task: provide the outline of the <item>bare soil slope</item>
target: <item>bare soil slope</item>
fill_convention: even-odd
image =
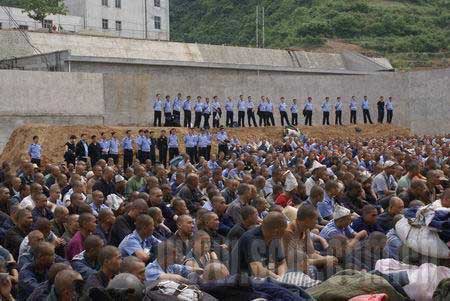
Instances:
[[[104,132],[109,133],[113,131],[117,132],[119,139],[123,138],[127,129],[131,129],[134,137],[141,127],[109,126],[85,126],[81,125],[61,126],[37,124],[25,125],[14,130],[0,157],[0,162],[7,160],[17,166],[21,159],[27,158],[27,149],[34,135],[38,135],[43,149],[43,163],[58,162],[63,161],[64,145],[71,133],[79,137],[81,133],[86,133],[89,137],[95,134],[99,136],[100,132]],[[409,129],[399,127],[391,125],[346,125],[341,127],[331,126],[298,127],[310,137],[322,139],[333,138],[353,138],[360,137],[365,138],[399,136],[407,136],[411,134]],[[240,128],[226,129],[230,137],[236,136],[242,142],[265,138],[270,140],[282,138],[283,127],[265,127],[263,128]],[[188,130],[184,128],[177,128],[178,134],[181,144],[181,149],[184,149],[183,138]],[[160,128],[149,128],[147,129],[155,131],[155,136],[159,136]],[[358,126],[362,131],[359,133],[354,130]],[[167,132],[171,128],[165,128]],[[213,145],[214,151],[217,145]]]

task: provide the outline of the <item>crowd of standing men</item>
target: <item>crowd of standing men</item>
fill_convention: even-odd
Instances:
[[[165,120],[164,126],[181,126],[181,111],[184,111],[184,116],[183,127],[210,128],[210,120],[212,116],[212,127],[219,128],[223,111],[221,102],[217,96],[212,97],[212,101],[207,97],[197,96],[195,103],[189,95],[183,100],[182,94],[178,93],[172,101],[168,94],[163,101],[158,93],[153,101],[154,117],[153,126],[161,126],[163,112]],[[259,103],[257,105],[249,95],[246,100],[242,94],[237,101],[231,97],[227,97],[224,106],[227,127],[245,127],[246,115],[248,126],[275,126],[275,117],[274,119],[275,106],[267,96],[261,96]],[[285,97],[281,97],[278,106],[280,121],[282,126],[287,125],[297,126],[299,117],[299,109],[296,98],[292,99],[292,103],[288,106]],[[323,125],[330,125],[330,113],[334,106],[335,118],[335,125],[342,125],[342,113],[344,105],[340,97],[337,97],[335,103],[331,103],[330,98],[326,97],[321,106]],[[392,122],[394,107],[393,101],[390,95],[385,103],[383,96],[380,96],[377,102],[378,123],[383,123],[386,111],[388,124]],[[303,107],[302,114],[305,119],[303,124],[312,126],[312,120],[314,109],[314,105],[312,97],[308,97]],[[370,104],[367,96],[364,96],[360,104],[363,114],[364,123],[373,124],[370,113]],[[359,103],[355,96],[352,96],[348,105],[350,110],[350,124],[357,124],[357,115]],[[237,121],[235,124],[235,108],[238,108]],[[192,124],[192,109],[194,112],[194,120]],[[290,120],[288,114],[289,110],[291,115]],[[259,119],[257,124],[256,115]]]

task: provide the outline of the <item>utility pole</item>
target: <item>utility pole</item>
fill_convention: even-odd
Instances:
[[[257,5],[256,8],[256,48],[259,48],[259,5]]]
[[[259,3],[256,7],[256,48],[265,47],[265,10],[264,6],[260,6]],[[261,42],[260,39],[260,29],[261,31]],[[260,23],[261,25],[261,30],[260,27]]]
[[[145,39],[148,39],[148,19],[147,4],[147,0],[144,0],[144,14],[145,24],[144,31],[145,35]]]
[[[265,48],[265,9],[263,5],[262,10],[262,48]]]

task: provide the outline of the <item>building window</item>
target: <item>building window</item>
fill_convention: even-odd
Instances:
[[[155,16],[154,19],[154,23],[155,29],[156,29],[160,30],[161,28],[161,17],[159,16]]]
[[[24,30],[28,30],[29,27],[26,25],[19,25],[19,29]]]
[[[115,0],[115,7],[117,8],[121,8],[121,0]]]
[[[44,20],[43,23],[43,28],[51,29],[53,25],[53,21],[51,20]]]
[[[108,6],[108,0],[102,0],[102,6]]]
[[[160,7],[161,6],[160,1],[161,0],[154,0],[154,6],[156,7]]]
[[[116,27],[116,31],[121,31],[122,29],[122,22],[120,21],[116,21],[115,23]]]
[[[102,19],[102,28],[104,29],[108,29],[108,20],[106,19]]]

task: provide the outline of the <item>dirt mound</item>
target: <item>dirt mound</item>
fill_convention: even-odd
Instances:
[[[133,131],[133,135],[136,135],[138,130],[143,127],[107,126],[86,126],[80,125],[62,126],[33,124],[35,125],[25,125],[15,129],[11,135],[9,140],[0,156],[0,162],[6,161],[11,161],[16,167],[21,159],[28,158],[27,152],[28,146],[32,141],[32,137],[36,135],[40,137],[40,142],[43,148],[43,163],[55,162],[59,162],[63,161],[64,146],[69,136],[73,134],[79,137],[81,133],[86,133],[89,137],[94,134],[99,136],[100,132],[110,133],[115,130],[119,139],[125,136],[125,132],[128,128]],[[365,138],[399,136],[407,136],[411,134],[409,129],[399,127],[390,125],[348,125],[344,126],[330,126],[298,127],[310,137],[322,139],[335,138],[353,138],[360,137]],[[226,129],[230,137],[237,137],[241,142],[245,142],[265,138],[270,140],[282,138],[283,127],[265,127],[263,128],[240,128]],[[181,141],[188,130],[184,128],[177,128],[178,134]],[[155,131],[155,136],[159,136],[160,128],[149,128],[147,129]],[[361,133],[355,130],[357,127],[361,129]],[[213,144],[213,152],[217,146]],[[180,149],[184,149],[183,142]],[[167,132],[170,128],[165,128]]]

